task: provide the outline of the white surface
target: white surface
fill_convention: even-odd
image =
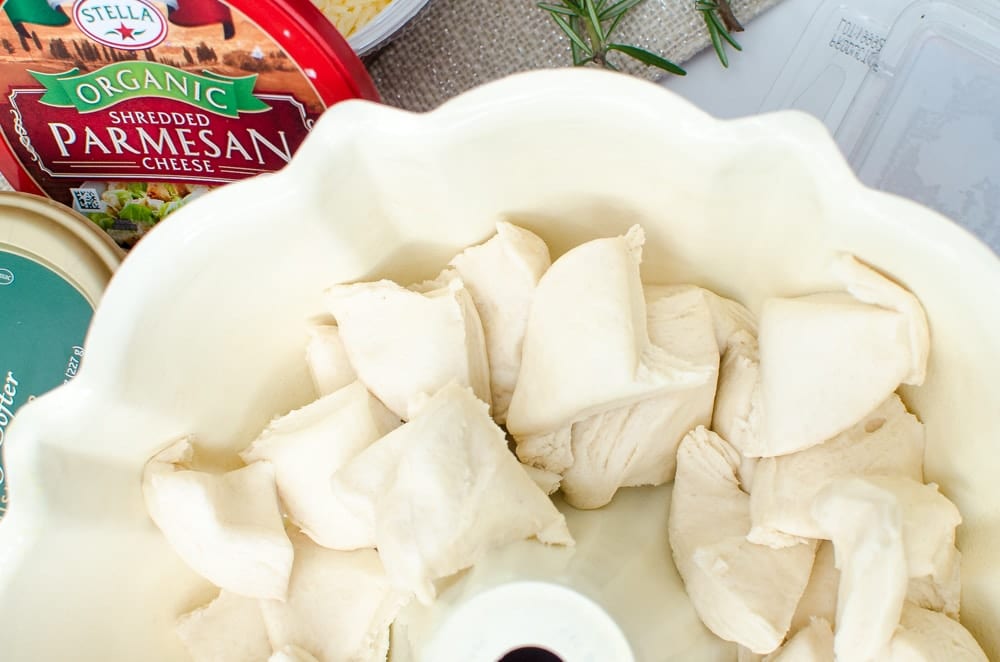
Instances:
[[[784,113],[731,123],[718,122],[658,86],[603,72],[569,70],[521,75],[475,91],[423,117],[353,100],[328,111],[285,172],[223,187],[173,215],[142,240],[112,280],[88,338],[88,358],[76,380],[20,410],[6,442],[12,505],[0,528],[0,636],[5,660],[184,660],[172,627],[175,617],[210,599],[213,591],[179,561],[145,514],[139,482],[144,461],[171,439],[188,432],[204,440],[202,459],[228,467],[271,417],[314,398],[304,358],[305,321],[322,309],[323,289],[332,283],[377,277],[412,281],[433,276],[461,247],[487,239],[501,218],[537,231],[557,256],[582,241],[621,233],[638,221],[647,231],[642,274],[650,282],[694,282],[739,300],[756,312],[763,298],[834,288],[828,265],[841,250],[854,253],[911,289],[923,302],[931,324],[932,350],[926,386],[903,391],[906,401],[927,425],[926,476],[960,507],[965,520],[958,537],[963,553],[964,619],[994,659],[1000,656],[995,614],[1000,613],[1000,486],[996,431],[1000,426],[998,306],[1000,262],[986,247],[940,216],[905,200],[861,188],[821,125],[801,113]],[[666,552],[665,490],[624,490],[606,510],[587,513],[587,528],[569,521],[579,545],[567,556],[540,563],[491,563],[482,570],[502,579],[557,580],[595,601],[617,622],[641,662],[732,660],[732,647],[713,640],[697,623]],[[615,507],[626,502],[642,513],[625,516]]]
[[[1000,92],[1000,5],[994,0],[878,0],[783,0],[736,35],[745,50],[730,53],[730,68],[724,70],[710,48],[686,64],[687,77],[666,77],[663,84],[717,117],[732,118],[781,109],[802,109],[824,122],[865,184],[908,197],[932,207],[959,222],[1000,253],[1000,136],[995,127],[997,96]]]
[[[789,57],[798,44],[800,36],[821,4],[814,0],[781,0],[776,6],[758,16],[745,26],[745,31],[734,35],[743,48],[742,52],[729,51],[729,69],[723,69],[713,49],[707,49],[684,64],[686,77],[664,77],[664,85],[715,117],[722,118],[734,118],[743,117],[760,112],[767,97],[780,73],[789,63]]]

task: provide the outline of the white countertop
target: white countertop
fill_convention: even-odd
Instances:
[[[746,31],[736,36],[743,46],[742,53],[730,52],[730,69],[723,68],[710,48],[685,64],[688,76],[665,78],[664,85],[717,117],[734,118],[785,108],[796,108],[817,116],[829,128],[863,183],[919,201],[960,223],[1000,253],[1000,128],[994,99],[1000,98],[1000,0],[967,0],[939,3],[899,0],[784,0],[746,25]]]

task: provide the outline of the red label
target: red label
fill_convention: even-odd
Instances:
[[[81,114],[74,108],[50,108],[39,103],[45,90],[19,89],[11,92],[9,112],[15,133],[20,137],[13,150],[35,180],[46,190],[58,187],[60,179],[80,180],[83,174],[88,178],[163,181],[184,181],[206,184],[224,183],[279,169],[286,165],[311,128],[314,120],[299,101],[288,95],[255,95],[270,106],[268,111],[229,118],[201,111],[179,101],[160,99],[136,99],[93,113]]]
[[[310,79],[278,43],[242,13],[220,0],[121,1],[68,0],[51,5],[45,0],[24,0],[4,6],[0,17],[0,67],[6,84],[0,95],[0,132],[35,188],[91,218],[127,249],[161,219],[212,187],[285,167],[325,107]],[[143,39],[151,39],[152,48],[134,49]]]

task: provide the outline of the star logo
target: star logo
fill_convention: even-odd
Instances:
[[[121,23],[119,27],[112,31],[119,33],[123,40],[127,39],[131,39],[135,40],[135,34],[136,30],[128,27]]]

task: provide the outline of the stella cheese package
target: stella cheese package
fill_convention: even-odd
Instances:
[[[309,0],[164,0],[6,0],[0,7],[0,170],[17,190],[47,195],[81,213],[128,249],[162,219],[214,187],[284,167],[327,105],[349,98],[378,98],[369,77],[349,46]]]

